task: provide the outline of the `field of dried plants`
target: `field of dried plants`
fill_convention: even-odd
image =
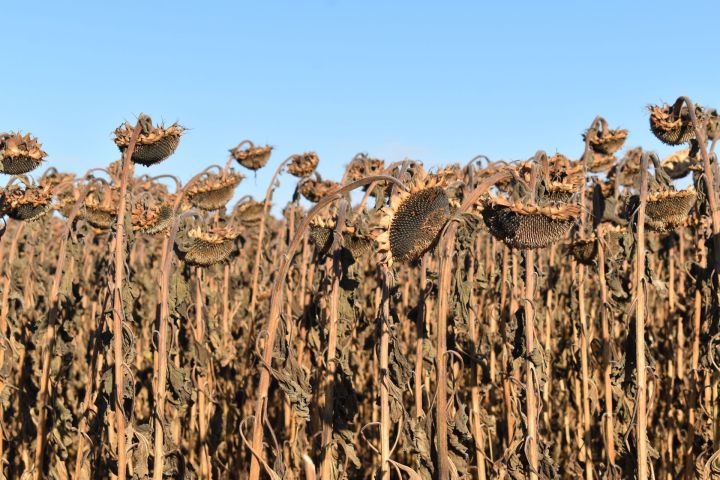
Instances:
[[[578,140],[580,159],[540,151],[523,161],[493,161],[481,155],[465,163],[430,169],[413,160],[390,164],[362,153],[349,160],[341,179],[323,180],[316,172],[319,156],[309,151],[278,161],[269,147],[240,142],[223,165],[208,166],[185,184],[162,172],[180,142],[185,128],[155,124],[145,115],[114,130],[121,159],[80,176],[54,170],[36,137],[15,133],[0,134],[0,171],[9,179],[0,192],[0,479],[405,479],[720,479],[720,221],[715,144],[720,135],[720,115],[681,96],[674,104],[648,107],[650,128],[659,141],[679,147],[665,160],[650,151],[659,145],[627,148],[628,130],[611,128],[597,116]],[[245,175],[262,168],[276,169],[264,198],[238,197]],[[272,204],[278,182],[293,182],[296,191],[287,205]],[[135,165],[150,166],[154,176],[136,174]]]

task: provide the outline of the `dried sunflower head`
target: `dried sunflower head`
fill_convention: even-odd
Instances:
[[[685,177],[693,170],[699,168],[698,162],[689,156],[690,149],[683,149],[673,153],[664,159],[661,164],[662,167],[671,179],[679,179]]]
[[[298,190],[301,194],[304,197],[309,201],[315,203],[319,202],[321,199],[331,191],[337,188],[337,183],[330,180],[321,180],[310,178],[305,178],[298,186]]]
[[[554,181],[556,182],[551,182],[545,186],[546,191],[545,200],[554,203],[567,203],[572,197],[572,196],[579,192],[580,188],[579,186],[572,183],[568,183],[560,181]]]
[[[227,260],[236,249],[236,245],[235,241],[239,236],[239,232],[233,228],[221,227],[204,231],[199,227],[190,230],[187,234],[188,244],[182,245],[176,241],[176,251],[182,260],[191,265],[202,267],[206,267]]]
[[[592,151],[604,155],[612,155],[620,149],[624,144],[628,136],[628,130],[624,129],[609,129],[606,122],[602,120],[600,127],[589,129],[583,134],[583,140],[588,142]]]
[[[333,238],[333,233],[336,227],[335,221],[322,218],[316,218],[311,222],[310,227],[309,234],[312,241],[317,247],[321,255],[326,255],[332,246]],[[357,234],[355,228],[350,226],[345,226],[342,233],[343,241],[343,245],[352,255],[356,259],[366,253],[370,248],[372,241],[366,236]]]
[[[309,176],[316,168],[319,162],[319,156],[314,152],[305,152],[305,153],[293,156],[287,167],[287,171],[292,175],[298,177],[302,177]]]
[[[89,223],[92,226],[98,229],[105,230],[109,229],[115,224],[117,216],[117,205],[116,198],[118,192],[110,188],[106,188],[101,191],[91,191],[86,197],[79,216]]]
[[[175,152],[185,128],[176,123],[167,128],[162,125],[153,126],[150,116],[141,114],[138,120],[141,126],[141,131],[138,137],[131,159],[134,163],[149,166],[162,162]],[[123,154],[129,145],[134,127],[126,122],[115,130],[115,137],[114,141]]]
[[[380,174],[384,169],[384,162],[383,160],[370,157],[366,154],[362,153],[355,156],[351,161],[346,170],[347,174],[346,175],[349,182],[351,182],[370,176]]]
[[[245,140],[230,151],[232,157],[242,165],[242,166],[251,170],[257,170],[265,166],[269,160],[273,149],[269,144],[261,147],[256,147],[250,140]],[[246,144],[248,148],[243,148]]]
[[[597,240],[594,236],[586,239],[578,239],[568,245],[567,249],[572,256],[580,263],[586,265],[590,265],[594,262],[598,251]]]
[[[244,176],[231,170],[225,174],[219,174],[207,173],[203,179],[196,182],[188,188],[186,195],[188,200],[194,207],[208,211],[212,211],[224,208],[227,203],[232,197],[237,186],[244,178]]]
[[[663,190],[651,193],[648,195],[646,207],[646,215],[645,226],[652,230],[660,232],[667,232],[672,231],[685,224],[688,216],[689,212],[697,200],[697,193],[694,188],[690,187],[687,189],[678,191],[672,190]],[[641,203],[638,195],[631,195],[626,202],[623,213],[624,217],[629,219],[635,212]]]
[[[173,207],[168,203],[157,205],[147,206],[140,202],[138,202],[131,211],[131,222],[133,230],[144,234],[153,235],[159,234],[167,231],[172,223],[174,216]]]
[[[30,172],[39,166],[43,161],[47,154],[41,149],[41,145],[37,140],[29,134],[23,135],[16,133],[0,133],[0,173],[12,175],[21,175]]]
[[[499,198],[493,198],[485,203],[482,214],[485,223],[491,234],[511,247],[519,249],[529,249],[544,248],[561,239],[567,234],[581,212],[577,205],[540,206],[533,204],[524,204]]]
[[[451,209],[448,197],[440,179],[434,176],[428,176],[420,165],[409,185],[408,191],[398,191],[391,197],[389,206],[383,207],[378,213],[374,233],[380,255],[380,261],[392,266],[394,262],[406,263],[415,261],[434,246],[442,229],[450,217]]]
[[[593,173],[597,173],[606,172],[614,165],[617,160],[615,156],[611,154],[604,154],[596,152],[593,152],[591,161],[588,166],[589,171]]]
[[[646,212],[647,218],[646,223],[648,227],[656,231],[665,232],[673,230],[683,225],[687,218],[690,211],[697,199],[697,193],[693,187],[687,189],[678,191],[670,190],[655,192],[649,195],[646,207]]]
[[[73,187],[73,188],[66,189],[57,194],[55,203],[54,208],[59,212],[66,218],[68,218],[76,202],[79,197],[80,193],[78,189]]]
[[[21,221],[33,222],[43,217],[52,207],[53,192],[49,186],[28,186],[22,187],[18,185],[12,185],[4,190],[0,199],[0,210],[3,214],[7,214],[10,218]]]
[[[648,108],[650,115],[650,128],[654,135],[661,141],[669,145],[679,145],[695,138],[695,132],[691,121],[689,112],[685,104],[677,112],[673,105],[664,104],[660,106],[651,104]],[[705,118],[705,113],[701,107],[696,106],[695,111],[698,121],[703,122]]]
[[[62,184],[67,184],[76,178],[74,173],[68,173],[58,172],[53,168],[46,171],[40,179],[39,182],[42,185],[47,185],[53,188],[57,187]]]
[[[246,227],[250,227],[255,226],[260,223],[264,216],[264,203],[249,199],[237,205],[234,210],[233,216],[236,221]]]

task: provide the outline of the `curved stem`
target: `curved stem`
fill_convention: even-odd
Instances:
[[[139,120],[132,133],[130,141],[123,158],[116,226],[114,276],[113,309],[113,338],[115,387],[116,391],[115,408],[117,444],[118,480],[125,480],[127,459],[126,454],[125,422],[123,405],[124,401],[124,363],[122,339],[122,329],[123,317],[121,296],[125,270],[125,216],[127,204],[127,189],[128,179],[132,168],[131,159],[141,128]]]
[[[50,363],[55,341],[57,320],[60,309],[59,294],[66,257],[67,241],[70,235],[73,223],[87,195],[98,179],[87,183],[81,192],[66,220],[65,227],[62,231],[57,261],[48,300],[51,307],[48,316],[48,323],[42,346],[42,366],[37,403],[38,407],[38,416],[33,479],[38,480],[43,477],[43,463],[44,451],[47,438],[45,432],[46,416],[47,412],[45,406],[47,402],[49,389],[49,379]],[[86,174],[85,179],[90,175]]]
[[[263,215],[260,220],[259,230],[255,256],[252,273],[251,288],[251,297],[249,310],[251,322],[254,322],[255,313],[257,301],[257,284],[259,273],[259,269],[261,257],[263,250],[263,243],[265,231],[265,219],[268,213],[272,196],[277,178],[284,168],[295,156],[293,155],[284,160],[277,168],[272,177],[269,185],[267,189],[264,202]]]
[[[331,192],[319,202],[310,210],[295,234],[287,249],[280,258],[281,263],[272,289],[270,301],[270,311],[267,324],[265,344],[262,361],[260,365],[261,373],[257,393],[253,426],[252,452],[262,452],[264,431],[263,432],[264,415],[270,382],[270,370],[274,345],[280,318],[280,310],[286,277],[292,258],[312,219],[332,203],[347,193],[361,186],[377,181],[391,182],[404,188],[401,182],[394,177],[386,176],[371,176],[354,182]],[[249,480],[258,480],[260,473],[260,462],[254,453],[251,460]]]
[[[449,469],[447,415],[447,373],[446,364],[447,342],[447,322],[448,306],[455,241],[455,236],[458,226],[457,222],[453,221],[447,227],[439,239],[440,251],[440,275],[438,284],[437,348],[436,357],[437,397],[436,406],[437,430],[437,445],[439,466],[438,473],[440,480],[448,480],[450,476]],[[487,190],[497,183],[512,177],[512,172],[499,172],[489,177],[479,184],[468,196],[459,209],[459,213],[465,213],[472,207]]]

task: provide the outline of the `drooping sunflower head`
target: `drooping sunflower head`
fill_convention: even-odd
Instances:
[[[652,230],[663,233],[672,231],[685,224],[689,213],[697,199],[697,191],[692,187],[678,191],[670,189],[653,192],[648,195],[646,206],[645,226]],[[628,221],[635,213],[640,203],[639,195],[632,195],[626,199],[622,214]]]
[[[222,174],[207,173],[204,178],[196,182],[188,188],[186,195],[189,202],[195,207],[207,211],[212,211],[224,208],[227,203],[232,197],[237,186],[244,178],[244,176],[231,170],[228,173]]]
[[[337,183],[330,180],[322,180],[310,178],[305,178],[298,186],[299,193],[309,201],[315,203],[319,202],[322,198],[337,187]]]
[[[595,152],[593,152],[591,161],[590,161],[588,166],[588,170],[593,173],[601,173],[606,172],[616,163],[617,159],[613,154],[606,154]]]
[[[231,156],[244,167],[255,171],[265,166],[269,160],[273,149],[273,147],[269,145],[261,146],[255,146],[250,140],[245,140],[239,144],[234,148],[230,150]]]
[[[568,245],[567,250],[576,260],[578,262],[585,265],[591,265],[594,261],[597,255],[598,249],[597,240],[594,236],[586,239],[577,239]]]
[[[145,202],[137,202],[133,207],[131,211],[131,224],[134,231],[149,235],[156,235],[167,231],[172,223],[174,216],[174,211],[172,205],[168,203],[162,203],[148,204]]]
[[[48,169],[42,176],[38,182],[42,185],[46,185],[54,188],[64,184],[68,184],[75,179],[75,174],[69,173],[59,172],[53,168],[54,169]]]
[[[159,163],[167,159],[175,152],[185,128],[176,123],[167,128],[163,125],[153,125],[151,117],[141,113],[138,119],[141,129],[131,159],[134,163],[149,166]],[[126,121],[115,130],[115,143],[123,154],[129,145],[134,127]]]
[[[588,141],[589,145],[593,152],[605,155],[612,155],[620,149],[624,144],[628,136],[628,130],[624,129],[611,129],[607,128],[607,124],[603,122],[603,128],[596,128],[588,129],[583,135],[583,140]]]
[[[684,190],[675,191],[673,190],[666,190],[653,193],[649,195],[646,208],[647,218],[646,222],[651,229],[662,232],[674,230],[684,224],[688,216],[689,212],[697,200],[697,192],[692,186]]]
[[[434,176],[428,176],[420,166],[407,191],[397,191],[391,196],[390,204],[380,210],[374,231],[381,261],[392,267],[394,262],[407,263],[417,260],[434,246],[442,229],[450,218],[451,212],[450,201],[441,180]]]
[[[294,155],[287,167],[287,171],[292,175],[300,178],[308,176],[314,172],[319,162],[319,156],[314,152],[306,152],[302,154]]]
[[[695,137],[695,133],[687,106],[683,105],[678,111],[673,105],[650,105],[648,108],[649,112],[650,126],[652,133],[662,142],[669,145],[678,145],[687,142]],[[705,118],[704,110],[699,106],[695,106],[695,113],[698,121],[703,122]]]
[[[179,238],[175,246],[179,257],[188,264],[201,267],[207,267],[227,260],[236,250],[236,244],[235,240],[239,237],[239,232],[233,228],[229,227],[220,227],[207,230],[196,227],[187,232],[187,238],[183,239]]]
[[[577,205],[569,204],[541,206],[533,203],[523,203],[500,198],[491,198],[485,204],[482,212],[484,221],[491,234],[512,248],[523,249],[534,249],[546,247],[562,239],[568,232],[580,214],[580,210]]]
[[[683,149],[673,153],[664,159],[661,164],[662,167],[671,179],[679,179],[684,177],[694,170],[698,170],[700,166],[696,158],[692,158],[690,155],[690,149]]]
[[[250,228],[258,225],[264,216],[264,202],[258,202],[252,199],[249,199],[235,206],[233,213],[233,217],[235,221],[244,226]]]
[[[39,166],[43,161],[47,154],[41,149],[41,145],[36,138],[32,137],[29,133],[24,135],[16,132],[14,133],[0,133],[0,173],[12,175],[21,175],[30,172]]]
[[[309,234],[311,240],[316,246],[321,256],[327,255],[331,249],[333,241],[333,233],[336,227],[336,221],[320,217],[313,219],[310,225]],[[342,232],[343,247],[351,253],[355,260],[367,252],[370,248],[372,241],[368,236],[361,234],[356,231],[355,227],[346,225]]]
[[[32,222],[40,219],[51,209],[53,194],[52,189],[48,186],[26,186],[12,185],[3,191],[0,197],[0,214],[6,214],[11,218],[19,221]]]
[[[115,224],[117,216],[117,201],[118,191],[109,187],[106,187],[101,190],[95,190],[90,192],[86,197],[82,208],[79,214],[80,218],[84,219],[92,226],[103,231],[109,229]]]
[[[380,174],[384,168],[384,161],[381,159],[373,158],[364,153],[360,153],[355,156],[347,167],[347,178],[348,182],[355,181],[365,177]]]

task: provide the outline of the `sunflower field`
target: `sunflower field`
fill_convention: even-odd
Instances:
[[[657,140],[678,149],[664,160],[651,151],[658,145],[626,147],[629,133],[596,116],[578,140],[580,158],[539,151],[526,160],[493,160],[481,155],[462,163],[431,167],[410,159],[391,164],[361,152],[348,160],[341,179],[322,179],[316,170],[321,159],[316,152],[300,152],[281,161],[273,157],[273,147],[242,140],[221,164],[209,166],[184,183],[164,171],[186,132],[184,126],[156,124],[147,114],[113,132],[120,159],[80,175],[53,169],[39,140],[30,134],[0,133],[0,172],[7,177],[0,198],[0,479],[309,479],[481,479],[720,479],[720,205],[716,143],[720,137],[720,115],[681,96],[674,104],[648,106],[649,126]],[[244,177],[266,167],[275,171],[264,198],[242,196]],[[272,199],[279,182],[294,184],[293,197],[283,206]],[[136,174],[135,165],[149,167],[154,176]]]

